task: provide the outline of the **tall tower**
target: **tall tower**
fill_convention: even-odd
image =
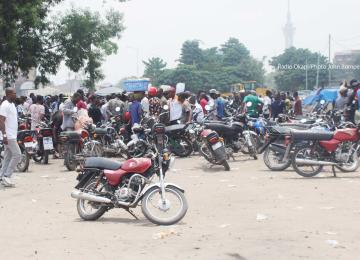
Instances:
[[[285,39],[285,49],[287,49],[291,47],[293,47],[293,40],[295,32],[295,28],[292,23],[291,19],[290,6],[290,0],[288,0],[288,6],[287,21],[283,29],[283,31]]]

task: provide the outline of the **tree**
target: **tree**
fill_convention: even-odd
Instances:
[[[193,41],[186,41],[183,45],[181,51],[180,61],[182,64],[189,65],[196,65],[200,64],[203,60],[203,54],[201,49],[199,46],[199,41],[195,40],[191,40]]]
[[[319,85],[324,83],[328,83],[328,61],[326,57],[318,53],[314,53],[307,49],[299,49],[293,47],[286,49],[284,53],[271,59],[270,64],[275,70],[275,80],[277,87],[281,90],[290,90],[294,91],[296,90],[305,89],[306,85],[306,68],[307,66],[308,84],[308,88],[311,89],[316,85],[318,57],[319,59]]]
[[[244,44],[240,43],[238,39],[234,38],[230,38],[225,44],[223,44],[220,50],[222,52],[223,60],[223,65],[228,66],[234,66],[238,65],[245,60],[251,59],[250,58],[250,53],[248,49],[246,48]]]
[[[46,19],[51,7],[60,2],[60,0],[47,0],[25,1],[16,0],[10,1],[4,0],[0,0],[0,58],[1,62],[0,67],[0,76],[5,82],[7,86],[18,77],[20,73],[27,74],[31,68],[38,68],[41,74],[40,78],[42,82],[46,82],[45,73],[55,73],[62,57],[52,49],[54,42],[50,36],[52,28]]]
[[[87,76],[86,85],[88,88],[94,90],[96,81],[103,79],[104,77],[100,68],[105,56],[110,55],[117,52],[117,44],[111,39],[116,38],[120,38],[121,33],[124,29],[122,22],[122,16],[120,13],[113,11],[108,12],[104,21],[100,16],[99,13],[92,13],[87,10],[78,10],[72,9],[67,15],[63,17],[57,25],[57,30],[55,34],[56,41],[59,43],[59,50],[65,57],[65,64],[72,71],[77,72],[81,69],[85,69],[85,73]]]
[[[154,85],[158,85],[159,83],[160,78],[165,69],[167,65],[161,58],[155,57],[152,58],[148,59],[148,61],[143,61],[143,63],[145,66],[144,77],[149,77]]]
[[[161,74],[159,82],[163,84],[175,85],[180,82],[184,82],[187,89],[194,91],[201,89],[208,89],[215,88],[221,91],[229,91],[232,84],[240,83],[244,81],[254,80],[261,84],[264,82],[264,74],[263,63],[253,58],[247,48],[235,38],[230,38],[220,49],[216,47],[202,50],[199,46],[199,41],[186,41],[182,47],[180,60],[181,64],[177,68],[170,70],[166,70]]]
[[[7,86],[17,78],[21,74],[27,75],[30,69],[34,68],[40,73],[35,83],[48,83],[47,74],[55,74],[59,67],[60,62],[64,59],[64,53],[59,49],[61,46],[54,34],[59,28],[51,20],[48,16],[54,6],[63,0],[35,0],[31,1],[15,0],[0,0],[0,76],[5,82]],[[85,43],[83,41],[81,46],[77,45],[73,49],[77,49],[82,52],[82,48]],[[109,19],[109,24],[114,28],[111,23],[119,20],[118,18],[111,21]],[[96,62],[93,62],[89,69],[93,68]],[[104,45],[108,45],[108,41],[103,41]],[[114,47],[108,47],[105,49],[111,49]],[[123,2],[126,0],[119,0],[118,1]],[[112,18],[116,18],[115,14]]]

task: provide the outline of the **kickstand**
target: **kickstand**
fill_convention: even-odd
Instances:
[[[337,177],[336,170],[335,171],[335,166],[332,166],[332,171],[335,178]]]
[[[136,216],[134,212],[133,212],[128,208],[126,209],[125,210],[137,220],[139,220],[137,216]]]
[[[231,155],[231,156],[233,160],[234,162],[235,160],[235,159],[234,155]]]

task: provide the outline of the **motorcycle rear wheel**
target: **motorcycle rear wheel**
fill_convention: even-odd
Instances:
[[[21,148],[21,159],[17,166],[18,173],[19,172],[26,172],[28,169],[30,161],[30,156],[26,151],[26,150]]]
[[[108,207],[106,206],[102,206],[98,203],[92,202],[85,200],[81,199],[77,199],[77,210],[80,217],[84,220],[89,221],[93,221],[98,219],[107,211]],[[84,190],[87,191],[93,191],[97,181],[95,180],[92,181],[85,185]],[[90,205],[90,210],[94,209],[94,212],[89,212],[85,207],[87,202],[89,207]],[[100,184],[98,184],[102,186],[99,186],[97,191],[101,191],[104,187],[104,186]]]
[[[182,191],[175,187],[170,186],[165,188],[166,205],[161,205],[161,191],[160,187],[154,187],[148,190],[144,195],[142,200],[141,207],[143,213],[146,218],[151,222],[158,225],[171,225],[175,224],[181,220],[185,215],[188,208],[188,204],[185,196]],[[162,213],[168,213],[169,210],[171,210],[171,205],[174,203],[169,201],[169,196],[170,194],[174,195],[180,202],[180,209],[174,215],[167,218],[162,218],[155,215],[153,209],[150,209],[151,206],[155,209],[159,210]],[[158,194],[158,198],[155,198],[153,202],[150,201]],[[163,209],[159,208],[161,207],[166,207]]]
[[[225,171],[230,171],[230,167],[227,161],[228,160],[224,160],[222,163],[223,167],[224,165]]]
[[[292,159],[292,165],[297,174],[298,174],[303,177],[308,178],[309,178],[313,177],[317,175],[322,171],[323,167],[322,165],[301,165],[296,163],[296,158],[301,159],[305,159],[316,160],[319,158],[314,158],[314,156],[317,157],[317,155],[315,154],[311,154],[311,148],[309,147],[300,147],[295,150],[294,155]]]
[[[68,171],[75,171],[76,167],[77,167],[77,163],[75,159],[75,154],[72,148],[70,146],[69,148],[66,152],[64,156],[64,163]]]

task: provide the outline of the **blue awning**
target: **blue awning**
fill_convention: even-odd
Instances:
[[[331,88],[329,89],[325,89],[319,90],[312,92],[309,96],[304,99],[303,104],[306,105],[310,105],[321,100],[325,100],[327,102],[332,102],[337,100],[339,89],[337,88]]]

